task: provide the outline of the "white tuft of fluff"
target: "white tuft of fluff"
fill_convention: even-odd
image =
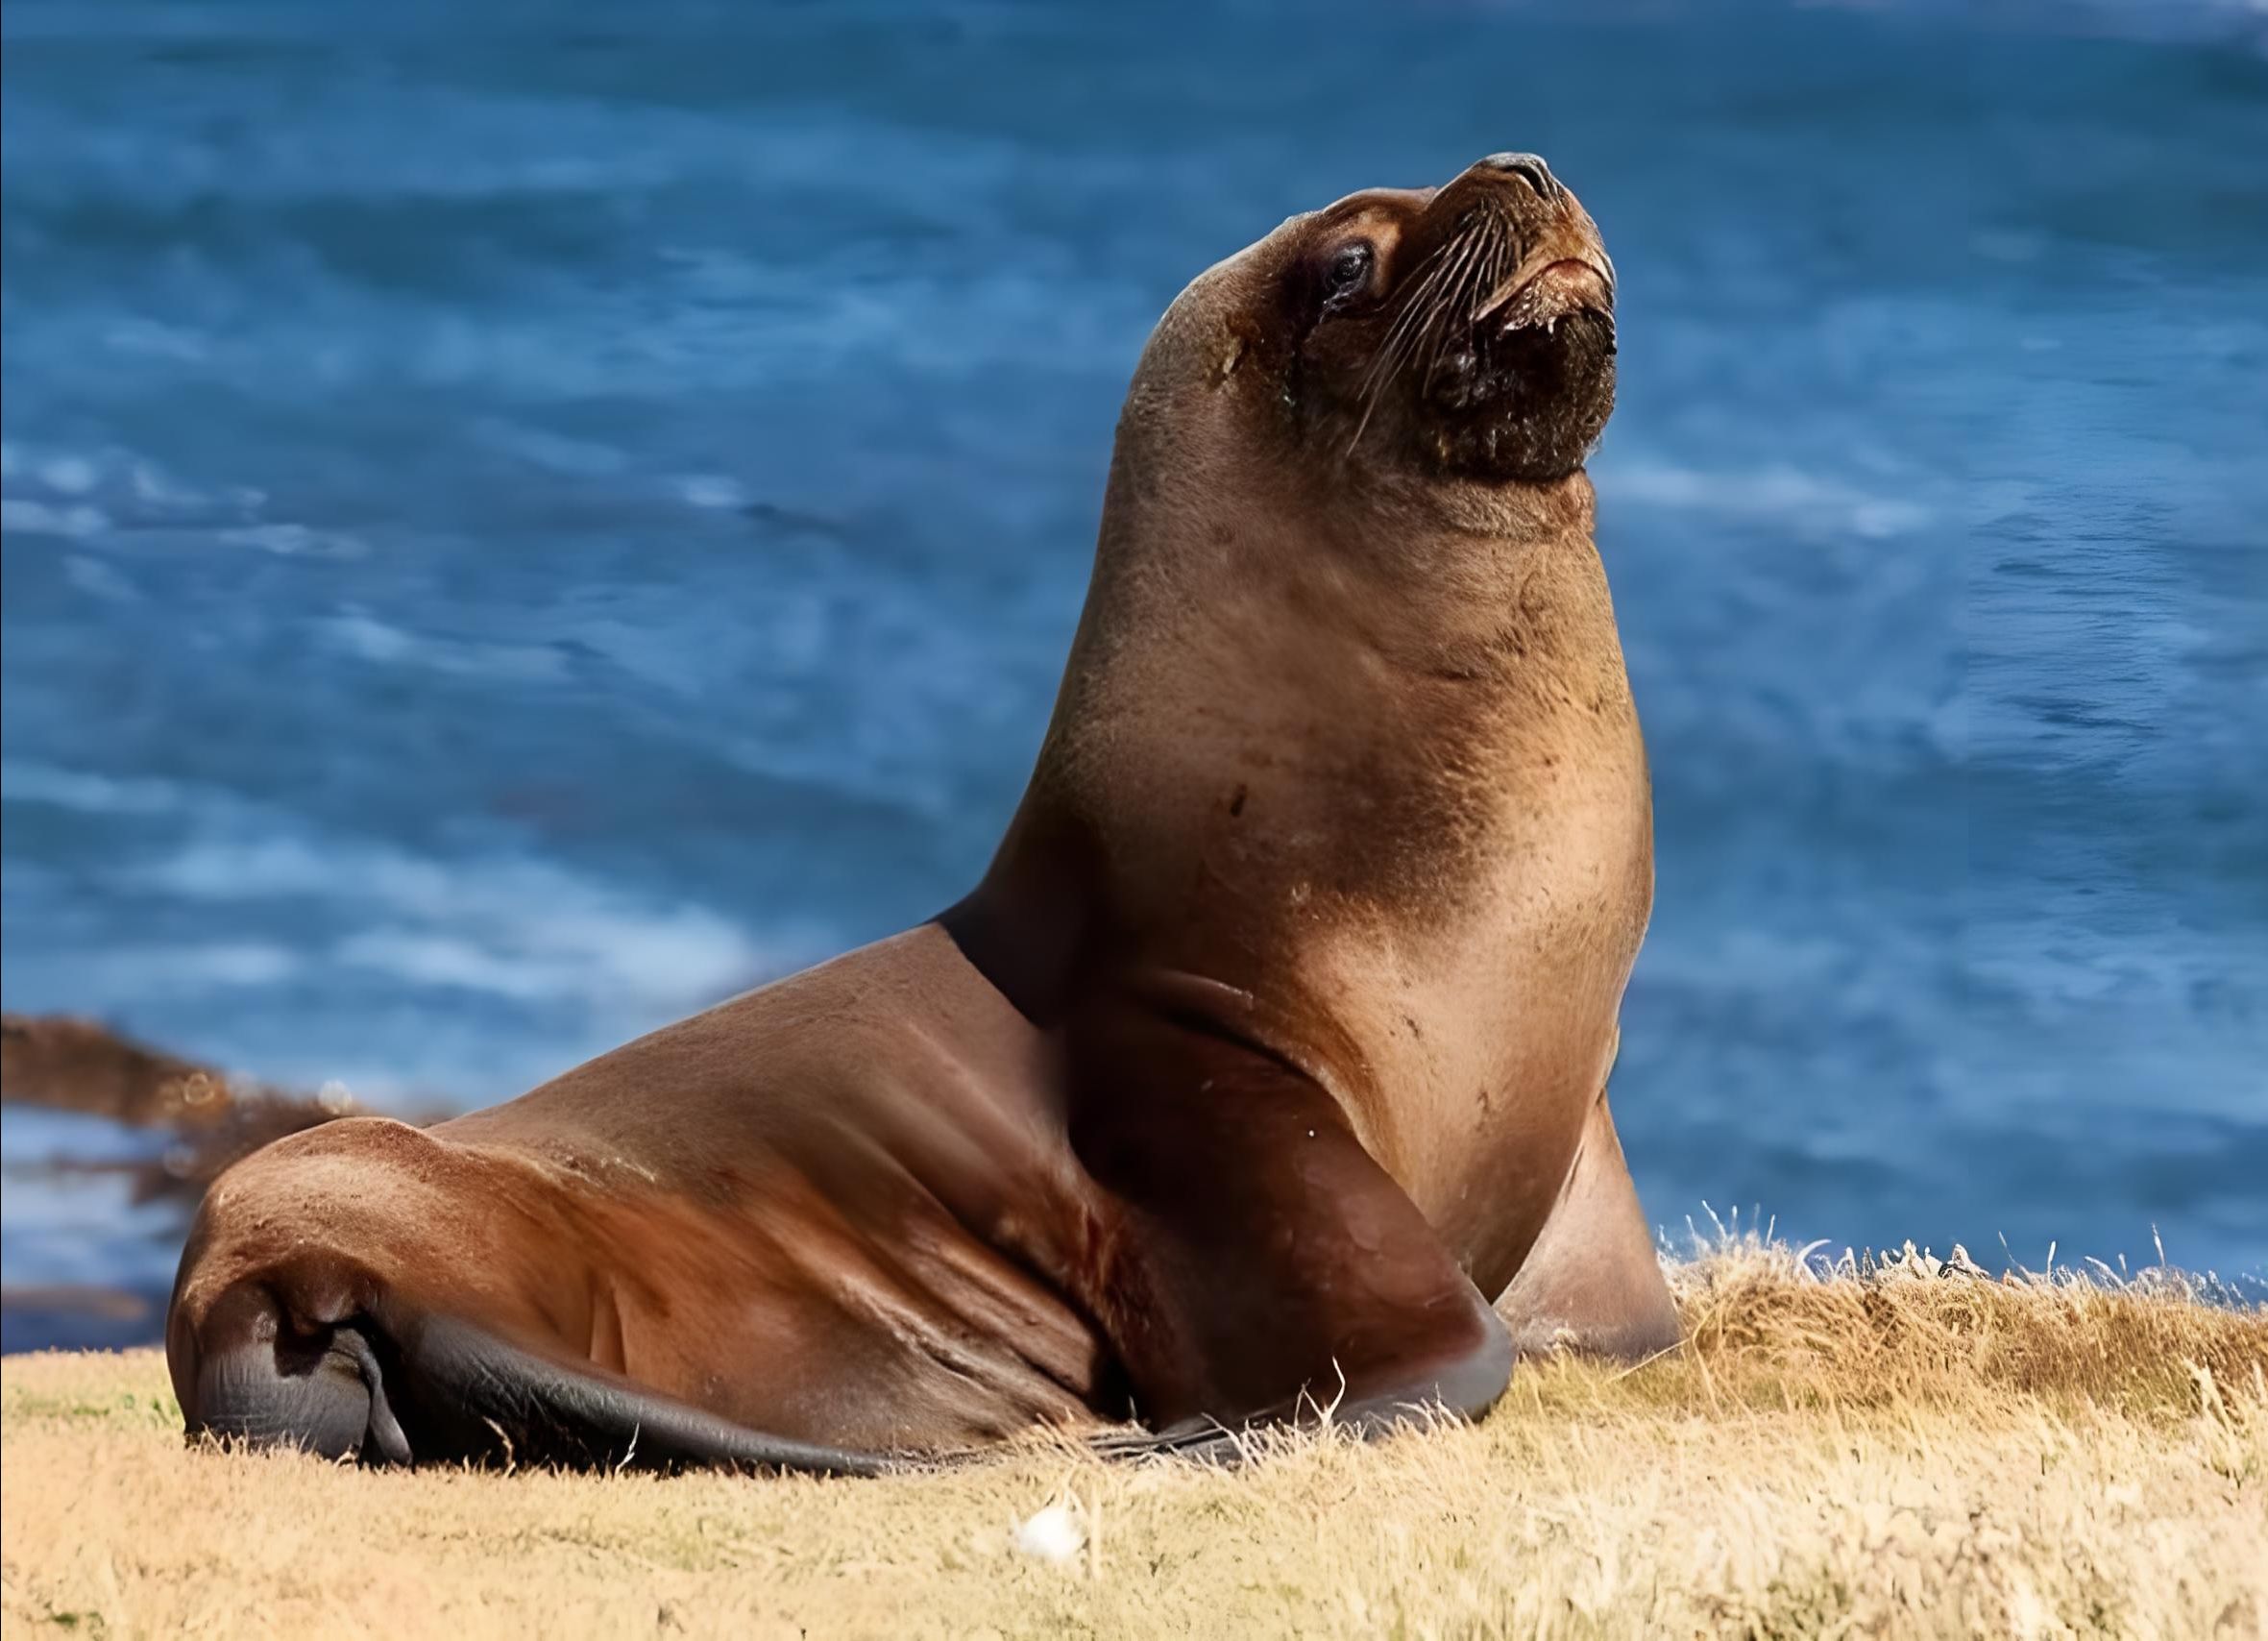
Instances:
[[[1017,1551],[1057,1565],[1066,1564],[1076,1557],[1086,1542],[1086,1533],[1078,1510],[1069,1503],[1058,1502],[1046,1506],[1016,1526],[1012,1540]]]

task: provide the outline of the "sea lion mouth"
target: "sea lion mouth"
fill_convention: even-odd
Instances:
[[[1441,471],[1493,482],[1552,480],[1582,465],[1602,431],[1613,404],[1616,279],[1589,216],[1539,159],[1525,155],[1491,157],[1434,193],[1404,239],[1403,271],[1365,323],[1368,335],[1346,453],[1383,449]]]
[[[1416,450],[1444,469],[1495,481],[1550,479],[1581,464],[1602,430],[1612,401],[1612,363],[1616,350],[1612,275],[1603,258],[1562,244],[1537,245],[1505,275],[1478,286],[1479,294],[1437,312],[1427,326],[1439,339],[1415,371],[1416,412],[1411,429]]]
[[[1579,257],[1559,257],[1525,276],[1508,281],[1474,311],[1475,325],[1500,314],[1500,330],[1507,331],[1538,324],[1550,329],[1563,315],[1586,308],[1611,317],[1614,286],[1612,270],[1600,259]]]
[[[1567,371],[1562,352],[1589,355],[1602,346],[1607,358],[1614,353],[1612,275],[1590,257],[1533,257],[1474,307],[1469,323],[1428,362],[1420,386],[1424,402],[1439,410],[1467,415],[1496,405],[1500,421],[1547,409],[1560,394],[1583,389],[1585,370]],[[1512,429],[1436,429],[1438,435],[1504,435]],[[1567,351],[1560,347],[1562,324],[1570,326]]]

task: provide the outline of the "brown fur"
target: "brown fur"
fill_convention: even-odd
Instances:
[[[1089,598],[1029,793],[983,885],[942,918],[635,1042],[510,1104],[418,1134],[388,1123],[341,1123],[256,1156],[214,1189],[185,1254],[168,1342],[191,1427],[216,1355],[368,1333],[386,1374],[416,1380],[424,1318],[466,1320],[563,1371],[600,1373],[761,1432],[860,1449],[963,1447],[1033,1424],[1142,1417],[1156,1426],[1291,1416],[1309,1396],[1382,1420],[1429,1400],[1477,1413],[1503,1388],[1512,1345],[1484,1294],[1536,1295],[1535,1331],[1631,1353],[1673,1339],[1675,1322],[1602,1100],[1621,995],[1651,902],[1650,825],[1644,760],[1579,462],[1611,405],[1611,268],[1580,206],[1526,157],[1498,157],[1440,190],[1363,194],[1285,226],[1193,282],[1158,326],[1127,397]]]

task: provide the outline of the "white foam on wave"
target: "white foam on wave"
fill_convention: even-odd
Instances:
[[[250,547],[280,556],[344,559],[361,557],[369,551],[365,543],[340,532],[320,530],[296,523],[267,523],[221,530],[215,538],[231,545]]]
[[[1871,540],[1914,532],[1932,521],[1932,509],[1911,499],[1879,494],[1781,464],[1740,472],[1712,472],[1651,459],[1602,463],[1600,485],[1610,502],[1703,512],[1733,518],[1770,520],[1790,525],[1806,534],[1852,534]]]
[[[237,516],[256,511],[266,499],[264,492],[236,484],[203,490],[168,474],[160,465],[132,451],[111,447],[85,451],[30,443],[0,441],[0,480],[7,484],[12,500],[59,504],[74,502],[102,502],[120,515],[170,518]]]
[[[12,801],[37,802],[87,814],[105,815],[174,813],[184,807],[191,795],[177,783],[154,777],[116,777],[63,768],[35,760],[0,759],[0,795]]]
[[[597,879],[527,855],[492,849],[445,859],[367,838],[315,830],[300,818],[220,789],[153,777],[110,775],[32,760],[0,760],[0,790],[10,805],[45,804],[89,820],[157,820],[191,841],[156,855],[123,859],[105,869],[106,890],[149,905],[154,927],[202,926],[206,937],[72,941],[19,967],[23,925],[11,929],[12,1007],[64,1007],[130,1019],[145,1005],[224,996],[290,983],[383,998],[467,992],[509,1009],[549,1011],[536,1036],[491,1020],[473,1034],[454,1026],[427,1041],[305,1042],[283,1064],[263,1050],[263,1076],[345,1075],[361,1095],[469,1093],[511,1086],[825,955],[834,947],[825,931],[793,927],[767,943],[728,918],[698,904]],[[11,902],[82,893],[29,860],[8,866]],[[228,1059],[225,1041],[203,1050]]]
[[[148,457],[118,448],[78,451],[8,441],[0,443],[0,478],[8,492],[0,498],[0,526],[10,533],[42,534],[79,540],[104,534],[124,539],[135,530],[211,529],[210,540],[293,557],[357,557],[369,551],[363,542],[344,533],[268,516],[270,494],[256,487],[234,483],[190,484]]]
[[[64,495],[77,496],[85,495],[96,488],[100,476],[94,463],[77,455],[64,454],[46,459],[37,465],[37,476],[46,486]]]
[[[99,968],[106,989],[113,994],[134,998],[192,995],[219,990],[261,989],[282,983],[303,970],[306,959],[292,948],[272,943],[228,940],[130,947],[103,953]]]
[[[673,481],[672,487],[683,502],[697,509],[719,511],[745,508],[749,502],[747,492],[738,480],[728,476],[712,474],[684,475]]]
[[[450,674],[536,682],[555,680],[566,674],[566,657],[561,650],[548,646],[508,644],[444,638],[411,631],[381,622],[363,611],[351,609],[321,624],[336,647],[354,657],[379,665],[415,667]]]
[[[186,329],[141,318],[132,318],[110,327],[104,334],[104,342],[114,351],[186,363],[203,363],[211,354],[211,340],[207,336]]]
[[[470,433],[479,442],[547,472],[586,478],[613,477],[628,469],[629,456],[617,448],[586,439],[573,438],[535,424],[515,422],[501,417],[483,417],[470,423]]]
[[[635,1015],[707,1002],[788,966],[727,919],[696,904],[660,904],[536,860],[502,853],[443,861],[367,842],[314,843],[286,836],[251,841],[199,843],[126,874],[137,887],[185,899],[217,902],[261,899],[312,900],[325,903],[325,923],[349,930],[327,948],[301,953],[302,963],[331,963],[389,977],[411,987],[465,990],[523,1003],[579,1002],[609,1014]]]
[[[100,509],[86,504],[61,505],[26,498],[0,497],[0,534],[45,534],[77,540],[99,534],[110,528],[110,519]]]
[[[63,560],[64,575],[70,584],[88,597],[110,603],[130,603],[141,601],[142,594],[130,578],[112,566],[87,554],[72,553]]]

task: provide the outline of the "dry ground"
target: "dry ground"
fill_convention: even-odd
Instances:
[[[184,1450],[158,1355],[14,1357],[4,1365],[4,1608],[7,1635],[280,1634],[1153,1635],[2261,1635],[2268,1616],[2268,1314],[2203,1308],[2169,1282],[2117,1287],[1930,1275],[1916,1263],[1821,1282],[1785,1251],[1749,1242],[1677,1268],[1690,1340],[1676,1355],[1628,1373],[1573,1361],[1523,1364],[1507,1401],[1481,1427],[1410,1434],[1371,1448],[1303,1436],[1233,1475],[1162,1464],[1114,1468],[1041,1445],[975,1468],[878,1482],[360,1472],[295,1457]]]

